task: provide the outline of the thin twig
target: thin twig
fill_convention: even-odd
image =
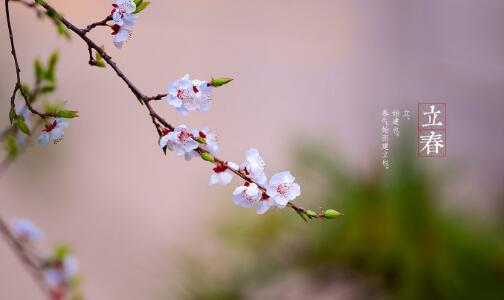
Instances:
[[[92,23],[93,24],[88,25],[85,29],[81,29],[81,32],[84,34],[86,34],[95,28],[95,27],[100,26],[108,26],[107,22],[111,21],[112,20],[112,16],[107,16],[106,18],[100,21]]]
[[[42,118],[52,117],[56,116],[52,113],[42,113],[33,108],[28,97],[22,87],[21,79],[20,74],[21,70],[19,64],[16,52],[14,41],[14,36],[11,24],[9,5],[9,0],[5,0],[6,17],[8,29],[11,48],[11,52],[15,64],[16,78],[16,83],[13,95],[11,99],[11,107],[15,107],[15,91],[19,90],[25,101],[26,105],[31,112],[37,115]],[[35,7],[31,4],[23,1],[16,0],[16,1],[24,4],[31,8]]]
[[[166,98],[167,94],[159,94],[154,96],[148,97],[147,96],[146,101],[153,101],[162,100],[165,96]]]

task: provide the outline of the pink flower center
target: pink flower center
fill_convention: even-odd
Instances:
[[[283,184],[278,185],[276,191],[277,189],[277,191],[280,195],[285,196],[285,195],[289,190],[289,185],[285,183],[281,183]]]
[[[190,133],[186,131],[181,131],[178,136],[179,141],[180,143],[184,143],[187,142],[188,139],[193,138],[193,135]]]
[[[177,92],[177,98],[185,102],[192,100],[193,96],[192,98],[191,92],[190,94],[189,91],[185,90],[180,90],[180,88]]]
[[[254,196],[250,196],[247,194],[247,190],[248,189],[242,191],[242,197],[246,200],[250,202],[254,200],[253,197]]]

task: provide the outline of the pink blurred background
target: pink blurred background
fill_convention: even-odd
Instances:
[[[383,109],[416,109],[417,101],[447,102],[449,149],[448,158],[425,161],[442,175],[448,167],[459,175],[445,183],[445,190],[457,201],[445,204],[448,208],[491,216],[496,204],[488,201],[501,193],[503,157],[504,31],[502,21],[504,2],[499,0],[351,1],[219,1],[155,1],[141,14],[132,39],[120,52],[113,47],[108,29],[99,28],[90,36],[105,46],[122,69],[147,95],[165,92],[169,82],[187,73],[196,78],[205,79],[215,76],[230,76],[237,80],[214,93],[214,105],[208,113],[193,113],[183,118],[162,102],[155,104],[172,124],[184,123],[191,127],[209,126],[220,134],[221,157],[239,162],[249,147],[257,147],[267,162],[269,173],[293,168],[291,152],[297,142],[324,141],[364,173],[373,169],[380,158],[380,114]],[[58,99],[69,100],[68,107],[79,110],[81,117],[72,121],[63,142],[55,146],[33,148],[20,158],[0,180],[0,208],[3,217],[27,216],[44,229],[48,242],[69,242],[75,250],[85,277],[84,290],[88,299],[155,299],[161,295],[174,297],[181,284],[180,257],[189,253],[199,256],[220,250],[211,225],[223,214],[242,209],[231,204],[230,195],[233,187],[208,188],[209,166],[197,160],[188,163],[172,154],[163,156],[156,143],[156,134],[146,112],[110,69],[89,68],[85,45],[75,37],[70,44],[57,36],[51,22],[36,20],[32,11],[13,3],[12,18],[24,82],[33,80],[31,67],[34,57],[46,58],[55,48],[61,52]],[[3,240],[0,244],[0,299],[43,299],[36,286]],[[101,19],[111,10],[111,1],[74,1],[50,0],[73,23],[82,26]],[[0,13],[0,69],[1,116],[8,116],[8,101],[15,79],[5,23],[4,9]],[[302,199],[304,205],[317,207],[316,199]],[[0,118],[2,129],[9,120]]]

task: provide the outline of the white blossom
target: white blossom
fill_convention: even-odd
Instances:
[[[265,163],[259,153],[255,148],[250,148],[246,153],[246,161],[240,165],[240,169],[244,171],[249,177],[259,184],[263,184],[266,183],[267,179],[265,172]]]
[[[275,205],[281,208],[286,207],[287,203],[293,200],[301,194],[301,192],[299,184],[295,183],[295,177],[292,176],[290,172],[286,171],[287,172],[281,172],[276,174],[271,177],[267,190],[267,194],[274,201]]]
[[[52,140],[54,143],[58,143],[63,137],[64,134],[63,129],[68,127],[69,126],[67,122],[60,118],[56,118],[53,122],[45,124],[45,128],[44,128],[39,136],[38,135],[37,141],[39,144],[46,145]]]
[[[22,218],[14,218],[11,223],[11,229],[14,236],[19,239],[23,241],[37,241],[42,238],[42,234],[41,230],[30,221],[30,220]]]
[[[181,125],[169,132],[160,139],[160,144],[161,148],[167,147],[170,151],[175,150],[175,153],[179,156],[185,155],[186,160],[190,160],[190,159],[199,154],[194,150],[199,147],[199,143],[194,140],[193,134],[189,132],[187,126]]]
[[[114,35],[113,42],[116,48],[120,49],[122,48],[124,43],[130,39],[132,35],[132,30],[127,26],[126,25],[122,26],[114,25],[113,27],[113,31],[112,35]]]
[[[206,144],[201,145],[202,148],[207,151],[213,155],[216,155],[218,151],[218,138],[217,134],[211,131],[210,131],[208,127],[204,127],[203,129],[199,130],[196,129],[192,132],[195,137],[199,137],[205,139]]]
[[[226,170],[222,171],[217,171],[215,170],[216,168],[213,169],[214,171],[215,172],[211,175],[209,184],[212,185],[218,184],[222,185],[226,185],[230,183],[231,182],[233,178],[233,174],[230,172]]]
[[[209,110],[211,106],[211,99],[210,95],[212,91],[212,87],[208,85],[209,84],[205,81],[198,80],[194,80],[192,81],[193,85],[193,89],[195,93],[195,100],[196,106],[198,111],[204,112]]]
[[[233,201],[236,205],[240,205],[245,208],[250,208],[254,206],[262,197],[262,193],[257,185],[253,183],[246,182],[245,184],[238,187],[233,191]]]
[[[221,185],[225,185],[229,184],[232,180],[233,178],[233,174],[228,168],[232,169],[233,170],[238,170],[238,166],[236,163],[230,162],[226,162],[225,165],[220,163],[214,168],[213,169],[214,173],[212,175],[210,179],[210,185],[221,184]]]
[[[188,73],[181,78],[170,83],[166,100],[168,104],[176,108],[179,113],[185,116],[190,111],[207,111],[210,107],[211,104],[210,95],[212,88],[208,86],[207,82],[199,80],[192,80],[191,82]]]
[[[133,26],[136,21],[136,16],[134,13],[136,9],[136,3],[132,0],[116,0],[113,5],[114,9],[112,11],[112,18],[115,23],[120,26],[128,25],[129,26]]]

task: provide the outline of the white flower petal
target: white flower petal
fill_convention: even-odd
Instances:
[[[77,259],[73,256],[66,256],[63,261],[63,267],[65,278],[68,280],[75,276],[77,274],[78,270],[78,263]]]
[[[281,183],[290,183],[294,182],[295,178],[292,176],[290,172],[286,171],[285,171],[273,175],[270,180],[270,185],[277,185]]]
[[[246,155],[246,160],[249,161],[254,161],[260,159],[262,160],[257,149],[253,148],[247,150]]]
[[[69,125],[65,120],[61,118],[57,118],[56,121],[57,127],[61,128],[65,128],[69,127]]]
[[[200,155],[195,151],[189,151],[191,152],[186,152],[185,155],[185,160],[188,161],[189,161],[194,157]]]
[[[297,197],[301,195],[301,189],[300,185],[296,183],[292,183],[289,187],[289,192],[291,196],[291,197],[290,201],[294,200]]]
[[[123,45],[123,42],[118,42],[114,40],[113,42],[116,48],[121,49]]]
[[[51,138],[54,140],[56,140],[62,137],[64,133],[62,129],[58,127],[54,127],[50,132]]]
[[[285,197],[282,196],[278,194],[273,197],[272,198],[278,206],[285,207],[289,200]]]
[[[180,156],[185,155],[186,152],[182,146],[178,145],[176,145],[175,148],[175,152],[177,156]]]
[[[178,98],[171,95],[170,94],[167,98],[167,103],[170,105],[175,107],[176,108],[180,108],[182,105],[182,101]]]
[[[233,162],[227,162],[227,166],[232,169],[234,170],[238,170],[239,168],[238,164],[237,164]]]
[[[225,171],[226,172],[222,172],[218,173],[219,179],[219,181],[221,185],[225,185],[229,184],[232,180],[233,179],[233,175],[229,172]]]
[[[166,135],[161,138],[159,143],[161,148],[162,148],[166,147],[169,141],[168,136],[169,135]]]
[[[210,186],[217,184],[219,181],[219,177],[217,173],[213,173],[210,178],[209,185],[210,183]]]
[[[135,24],[137,20],[137,15],[133,14],[127,14],[129,15],[125,15],[123,19],[125,25],[130,26],[136,25]],[[121,24],[120,26],[122,26]]]
[[[115,10],[112,16],[113,20],[117,25],[122,26],[123,26],[124,22],[123,21],[122,16],[119,10],[120,9],[115,9]]]
[[[256,211],[257,214],[263,214],[269,210],[270,206],[268,202],[268,200],[261,200],[261,202],[260,200],[257,208]]]
[[[57,287],[63,283],[64,282],[63,277],[60,271],[54,268],[46,268],[43,272],[43,277],[44,281],[48,286],[53,288]]]
[[[48,144],[50,140],[50,136],[49,133],[45,132],[43,132],[38,136],[37,140],[38,144],[45,145],[47,145]]]
[[[27,239],[31,241],[36,241],[41,239],[43,234],[39,228],[33,224],[30,220],[22,218],[14,218],[11,224],[11,229],[15,236],[19,238],[20,237]]]
[[[182,116],[186,116],[188,114],[188,110],[184,107],[180,107],[176,109],[178,113],[179,112]]]

